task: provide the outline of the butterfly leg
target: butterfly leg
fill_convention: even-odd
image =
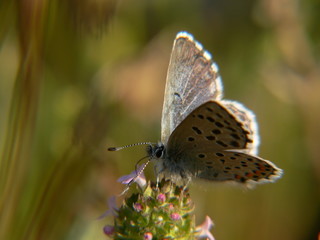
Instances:
[[[154,166],[154,171],[156,175],[156,182],[157,186],[158,186],[160,182],[163,177],[163,168],[162,168],[159,170],[157,165]]]
[[[190,182],[191,182],[191,178],[187,178],[187,179],[183,187],[183,191],[186,191],[188,187]]]

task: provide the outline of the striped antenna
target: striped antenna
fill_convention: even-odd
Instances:
[[[127,148],[140,145],[151,145],[155,143],[149,142],[142,142],[140,143],[136,143],[123,146],[119,147],[110,147],[109,146],[108,151],[117,151]]]

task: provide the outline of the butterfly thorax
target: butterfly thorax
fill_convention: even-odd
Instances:
[[[170,149],[167,149],[165,145],[161,142],[158,143],[153,145],[148,145],[146,150],[148,155],[151,160],[155,160],[156,162],[155,170],[158,177],[163,178],[161,177],[168,178],[177,183],[181,182],[182,181],[183,182],[191,178],[191,177],[190,173],[186,173],[186,166],[183,166],[183,162],[182,162],[180,157],[177,156],[175,153],[173,158],[170,153]]]

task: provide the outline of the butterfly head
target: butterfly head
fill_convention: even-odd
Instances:
[[[164,158],[165,151],[165,147],[163,143],[160,142],[156,144],[151,144],[147,146],[147,153],[151,160],[152,159],[160,159]]]

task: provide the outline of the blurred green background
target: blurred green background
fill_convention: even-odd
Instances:
[[[227,1],[217,0],[172,1],[164,0],[79,0],[49,1],[45,0],[21,1],[1,0],[0,5],[0,131],[0,239],[12,240],[29,239],[105,239],[101,228],[113,219],[96,220],[107,208],[107,198],[123,191],[123,186],[115,182],[117,178],[132,171],[138,159],[145,156],[144,147],[137,147],[117,152],[107,152],[107,147],[145,141],[156,141],[160,139],[160,123],[166,72],[173,41],[177,31],[188,30],[210,52],[219,66],[225,88],[225,98],[240,101],[256,113],[260,128],[261,139],[260,156],[270,160],[284,170],[284,176],[277,183],[263,185],[249,191],[224,185],[196,183],[191,185],[191,193],[196,206],[197,223],[201,223],[207,214],[216,222],[212,231],[217,240],[248,239],[315,239],[320,228],[320,66],[320,2],[315,0],[298,1],[290,0]],[[151,164],[147,171],[148,178],[154,178]]]

